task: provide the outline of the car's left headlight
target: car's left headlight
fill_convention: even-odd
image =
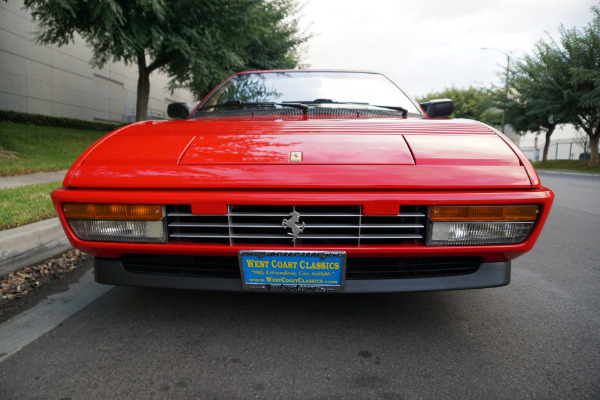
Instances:
[[[494,206],[478,205],[476,206],[433,206],[429,208],[429,226],[427,244],[431,246],[516,244],[524,241],[531,231],[539,214],[539,205],[522,205]]]
[[[166,230],[164,220],[164,207],[160,205],[116,204],[64,203],[62,206],[64,214],[70,226],[76,235],[83,240],[90,241],[140,243],[166,243]]]

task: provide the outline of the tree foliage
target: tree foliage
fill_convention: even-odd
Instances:
[[[542,162],[546,162],[550,141],[550,137],[562,120],[563,111],[559,100],[562,96],[562,92],[549,71],[548,65],[553,64],[553,55],[546,54],[542,57],[538,54],[534,56],[526,56],[511,72],[510,89],[508,93],[498,92],[499,103],[506,109],[506,120],[517,133],[523,134],[527,132],[544,132],[546,138],[543,153]]]
[[[600,162],[598,154],[598,142],[600,138],[600,8],[595,6],[592,10],[594,14],[594,20],[582,29],[575,28],[568,30],[561,28],[561,43],[564,56],[560,59],[562,68],[568,68],[567,84],[564,88],[564,98],[565,118],[587,133],[590,139],[590,165]]]
[[[533,54],[526,57],[515,69],[508,101],[508,109],[509,121],[517,131],[534,131],[542,129],[546,131],[546,147],[557,123],[571,123],[585,131],[589,138],[591,154],[590,164],[598,163],[598,140],[600,136],[600,10],[595,6],[592,10],[594,17],[593,21],[581,29],[576,28],[566,29],[561,26],[559,30],[561,36],[560,41],[538,41]]]
[[[161,70],[170,77],[170,88],[187,87],[198,97],[204,96],[210,88],[232,73],[248,69],[294,68],[298,65],[300,56],[299,47],[308,40],[308,36],[300,34],[294,15],[300,10],[294,0],[68,0],[25,0],[25,7],[31,11],[33,19],[38,21],[37,39],[40,43],[47,44],[65,45],[73,41],[77,32],[93,49],[92,65],[100,67],[111,60],[137,65],[139,72],[136,114],[139,121],[146,118],[150,86],[149,77],[154,70]]]
[[[481,88],[476,88],[471,86],[467,89],[461,89],[453,87],[437,92],[433,92],[419,98],[418,101],[421,103],[429,100],[436,99],[447,98],[452,99],[455,107],[452,117],[472,119],[478,120],[494,126],[500,125],[501,117],[501,112],[494,107],[492,92],[487,89]]]

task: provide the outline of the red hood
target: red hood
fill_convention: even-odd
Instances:
[[[217,134],[199,136],[194,139],[181,158],[180,165],[263,165],[267,164],[286,165],[295,162],[304,165],[414,165],[414,160],[406,143],[401,135],[382,135],[378,134],[368,135],[338,134],[324,135],[289,133],[291,134],[246,135]],[[291,153],[296,153],[296,158],[291,160]]]
[[[402,189],[529,188],[532,184],[518,156],[495,131],[481,123],[461,120],[348,119],[270,120],[226,118],[173,121],[149,121],[128,126],[105,137],[83,155],[66,175],[65,186],[95,188],[318,188],[326,189],[347,188]]]

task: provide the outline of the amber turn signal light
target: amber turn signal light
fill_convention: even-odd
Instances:
[[[63,210],[66,218],[71,219],[96,220],[143,220],[147,221],[158,220],[162,220],[162,206],[158,205],[142,205],[120,204],[100,204],[78,203],[63,203]]]
[[[490,206],[478,205],[476,206],[432,206],[430,209],[430,220],[433,221],[535,221],[539,213],[539,205],[521,205],[499,206]]]

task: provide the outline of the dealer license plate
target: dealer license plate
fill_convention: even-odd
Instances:
[[[334,291],[342,291],[344,287],[346,260],[346,252],[314,252],[292,251],[240,251],[238,254],[243,286],[245,290],[274,291],[321,292]]]

